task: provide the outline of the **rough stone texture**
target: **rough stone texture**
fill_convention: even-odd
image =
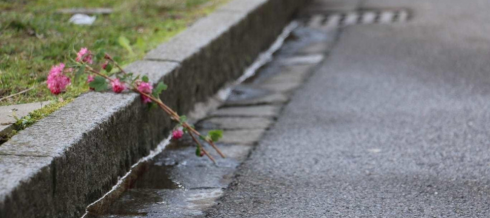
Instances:
[[[211,116],[216,117],[271,117],[275,117],[277,116],[280,109],[280,106],[272,105],[265,105],[261,106],[257,106],[241,107],[221,108],[217,111],[213,112]]]
[[[210,118],[199,122],[196,126],[197,128],[212,129],[234,130],[241,129],[258,129],[256,128],[264,129],[269,127],[273,122],[270,118],[262,117],[216,117],[214,118]]]
[[[0,204],[0,211],[4,211],[8,209],[4,206],[9,206],[13,208],[7,208],[12,211],[10,214],[0,213],[0,217],[4,218],[15,217],[23,217],[23,213],[27,211],[44,214],[49,218],[52,214],[50,208],[46,207],[55,201],[54,197],[55,187],[45,184],[53,184],[53,178],[51,175],[53,168],[49,165],[52,161],[52,157],[35,157],[6,155],[0,155],[0,183],[2,186],[0,189],[0,201],[5,203]],[[26,204],[30,204],[39,205],[39,207],[27,208],[21,206]],[[41,198],[30,198],[34,195],[44,196]],[[29,178],[28,182],[22,180],[22,178]]]
[[[19,180],[28,187],[43,187],[54,190],[50,194],[51,201],[44,201],[48,196],[38,192],[34,192],[21,186],[10,189],[2,183],[2,191],[9,193],[1,203],[2,207],[0,215],[6,217],[34,217],[44,213],[49,217],[68,217],[77,216],[84,211],[87,204],[95,200],[104,193],[140,158],[147,155],[151,149],[163,139],[171,127],[170,121],[159,109],[147,113],[146,106],[140,103],[139,97],[135,94],[129,93],[125,94],[99,93],[94,92],[82,95],[72,103],[62,108],[46,118],[23,131],[4,144],[0,148],[0,155],[7,156],[29,156],[50,158],[50,162],[43,167],[26,163],[25,168],[37,167],[39,171],[33,171],[30,175],[13,174],[8,180]],[[184,87],[178,85],[172,81],[178,67],[177,63],[154,62],[141,61],[132,64],[126,69],[133,72],[143,69],[155,82],[164,77],[170,87],[169,92],[177,92]],[[166,94],[163,98],[174,107],[178,99]],[[32,177],[48,177],[52,180],[33,180]],[[17,196],[29,196],[27,201],[23,200]],[[28,206],[31,210],[17,210]],[[35,202],[43,202],[43,204],[32,204]],[[8,166],[1,164],[1,169]]]
[[[100,197],[116,183],[118,176],[122,176],[137,160],[146,155],[165,137],[172,126],[171,122],[163,112],[155,109],[149,113],[136,94],[87,93],[79,97],[75,101],[17,135],[0,147],[0,155],[4,158],[11,158],[15,156],[35,156],[41,158],[47,158],[45,162],[23,162],[29,173],[16,173],[6,180],[0,180],[0,188],[2,195],[0,202],[0,217],[78,217],[84,212],[86,205]],[[170,88],[162,95],[163,101],[182,114],[190,111],[195,103],[202,101],[214,94],[227,82],[236,79],[261,51],[269,46],[287,23],[293,12],[306,2],[293,0],[269,0],[249,10],[240,9],[236,11],[219,11],[200,21],[168,43],[156,49],[165,49],[175,42],[179,42],[168,58],[156,51],[149,54],[146,58],[158,61],[142,61],[131,64],[128,71],[149,73],[151,81],[165,80]],[[35,192],[26,187],[45,187]],[[7,185],[8,181],[16,181],[17,186]],[[9,165],[0,164],[0,172]],[[44,190],[52,190],[50,195],[46,195]]]
[[[360,6],[363,1],[364,0],[327,0],[329,1],[321,0],[313,0],[313,2],[307,6],[304,10],[301,11],[302,14],[313,14],[317,13],[338,12],[347,12],[355,10]]]

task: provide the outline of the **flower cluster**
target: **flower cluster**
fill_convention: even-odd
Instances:
[[[185,133],[189,134],[196,143],[196,155],[201,156],[206,155],[214,162],[213,158],[200,143],[199,139],[206,142],[210,145],[223,157],[225,157],[213,143],[217,141],[222,137],[222,130],[216,130],[209,131],[207,136],[202,135],[186,122],[186,116],[180,116],[166,105],[160,99],[160,94],[168,87],[161,81],[154,87],[147,76],[140,76],[126,71],[110,56],[101,49],[95,53],[84,47],[77,52],[76,58],[71,66],[66,71],[64,62],[52,67],[48,76],[47,85],[49,89],[54,95],[58,95],[66,91],[67,86],[71,83],[71,79],[66,74],[73,74],[76,82],[83,73],[87,74],[87,82],[91,91],[106,91],[110,89],[115,93],[121,93],[127,90],[133,91],[139,93],[144,104],[148,104],[151,108],[154,106],[158,106],[166,113],[170,116],[170,118],[178,123],[176,128],[172,132],[172,138],[175,140],[181,139]],[[117,68],[120,72],[113,72],[113,66]]]
[[[141,92],[142,92],[146,94],[151,94],[153,89],[153,85],[147,82],[140,82],[139,84],[138,82],[137,89]],[[152,102],[150,98],[144,95],[141,95],[141,96],[143,103],[150,103]]]
[[[93,62],[93,54],[86,48],[81,48],[81,49],[77,54],[76,61],[79,62],[87,63],[88,64],[92,64]]]
[[[47,81],[47,85],[52,94],[58,95],[59,94],[66,91],[66,87],[71,83],[71,79],[65,75],[64,74],[65,63],[60,63],[59,65],[55,66],[52,67],[48,76]]]

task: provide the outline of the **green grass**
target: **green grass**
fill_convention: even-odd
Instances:
[[[77,50],[81,47],[92,47],[97,40],[107,42],[105,49],[109,54],[120,57],[123,65],[142,58],[144,54],[183,30],[192,22],[214,10],[217,6],[229,0],[88,0],[80,1],[54,0],[10,1],[0,1],[0,98],[14,94],[30,88],[30,91],[5,100],[0,101],[0,105],[6,105],[49,100],[55,99],[46,87],[45,82],[48,73],[51,66],[60,62],[68,62],[68,56],[74,57],[73,50]],[[107,15],[97,15],[97,19],[92,26],[79,26],[67,23],[71,15],[56,13],[59,8],[91,8],[106,7],[114,9],[114,13]],[[84,81],[72,81],[72,84],[62,96],[66,102],[87,91],[88,87]],[[118,43],[118,38],[122,36],[130,40],[132,55]]]

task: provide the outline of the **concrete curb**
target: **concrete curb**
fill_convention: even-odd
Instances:
[[[17,135],[0,147],[0,218],[13,217],[77,217],[83,214],[87,205],[99,198],[115,184],[120,176],[124,175],[140,158],[145,156],[162,140],[167,136],[173,125],[164,113],[155,109],[148,113],[136,94],[130,93],[121,95],[94,92],[82,95],[70,104]],[[147,74],[152,81],[165,81],[170,87],[161,97],[170,106],[182,114],[190,112],[196,103],[205,101],[227,83],[237,79],[258,54],[269,46],[287,23],[294,12],[307,2],[298,0],[234,0],[207,17],[200,20],[178,36],[149,53],[144,60],[136,62],[127,67],[128,71]]]

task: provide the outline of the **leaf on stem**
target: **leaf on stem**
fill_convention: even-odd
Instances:
[[[186,122],[187,121],[187,117],[184,115],[180,116],[180,119],[179,120],[181,124]]]
[[[159,98],[160,95],[162,91],[166,90],[167,88],[167,84],[166,86],[163,82],[159,82],[155,89],[154,89],[152,94],[153,94],[154,97]]]
[[[99,49],[95,57],[96,57],[97,60],[103,60],[105,55],[106,50],[104,48],[100,48],[102,49]]]
[[[107,64],[106,68],[105,69],[106,72],[109,73],[112,71],[113,67],[111,64]]]
[[[158,104],[154,102],[152,102],[148,104],[148,110],[150,110],[154,108],[157,108],[158,106]]]
[[[201,155],[201,149],[199,145],[198,147],[197,145],[196,150],[195,152],[196,156],[200,157]]]
[[[145,82],[149,82],[149,79],[146,75],[142,77],[142,81]]]
[[[221,139],[223,135],[223,131],[221,130],[212,130],[208,132],[208,136],[210,137],[212,141],[216,142],[220,139]]]
[[[96,76],[93,81],[89,83],[89,86],[97,91],[102,91],[107,90],[108,84],[105,78],[100,76]]]
[[[132,79],[131,84],[134,84],[136,81],[137,80],[140,78],[140,75],[138,75]]]

